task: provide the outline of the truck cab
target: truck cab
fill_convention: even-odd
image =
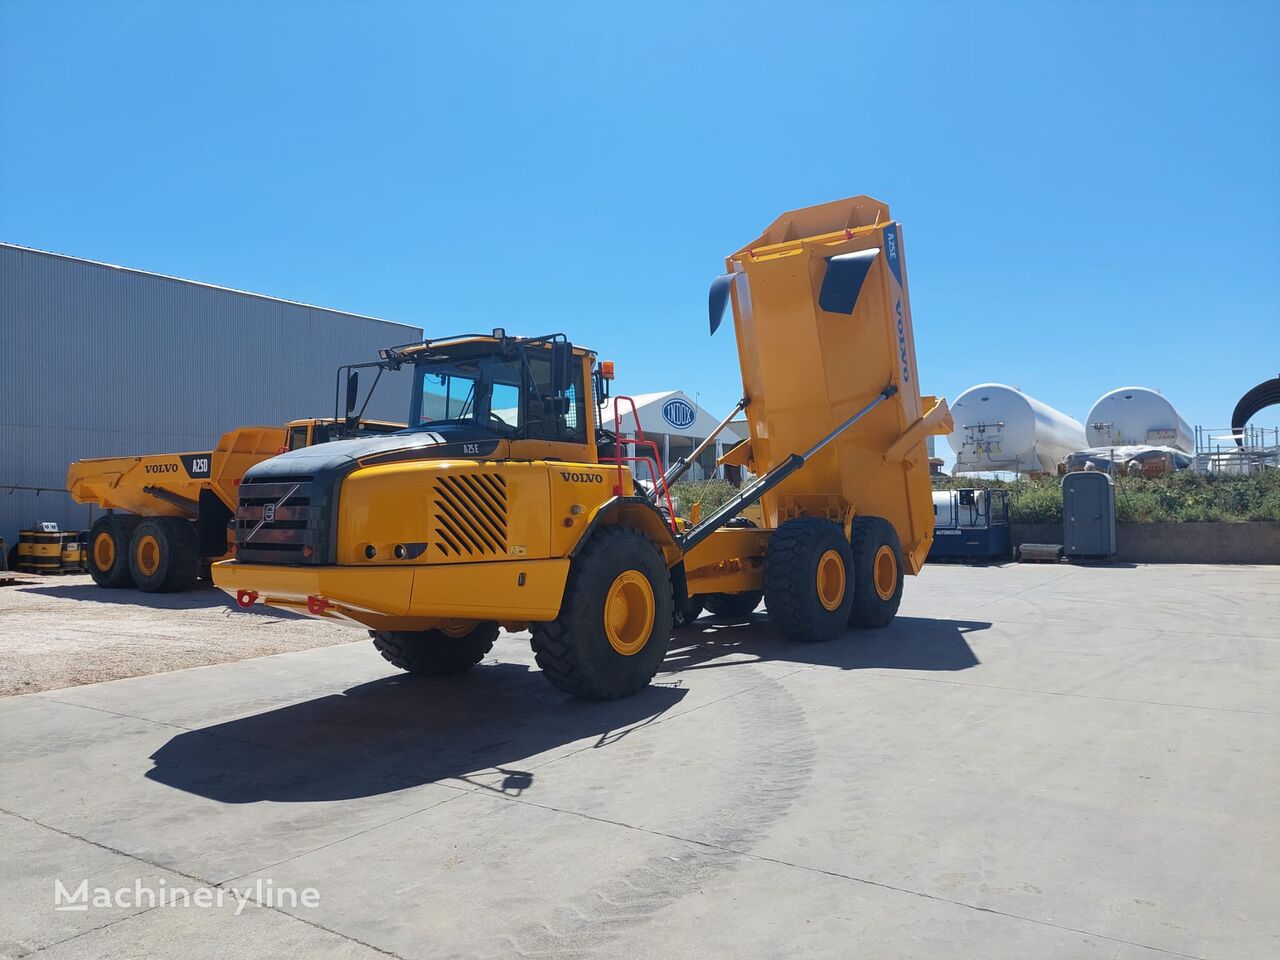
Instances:
[[[379,435],[396,432],[405,429],[405,423],[368,419],[361,419],[352,425],[343,419],[331,418],[316,418],[290,421],[286,426],[287,433],[284,450],[296,450],[337,439],[363,435]]]

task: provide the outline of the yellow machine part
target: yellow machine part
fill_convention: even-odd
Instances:
[[[214,451],[107,458],[85,459],[69,465],[66,487],[77,502],[95,504],[103,508],[123,510],[143,516],[191,517],[192,512],[155,493],[159,491],[191,503],[197,503],[202,489],[211,489],[230,510],[236,509],[238,491],[236,485],[250,467],[281,452],[287,440],[286,427],[250,426],[231,431],[223,435]]]
[[[909,573],[919,572],[932,541],[933,513],[925,437],[950,431],[951,423],[945,402],[920,395],[900,225],[891,219],[887,204],[861,196],[782,214],[757,240],[726,258],[729,273],[745,275],[745,282],[732,283],[734,322],[751,439],[732,455],[760,475],[792,455],[803,453],[891,386],[897,391],[760,500],[765,526],[772,528],[795,516],[819,516],[848,524],[854,514],[882,516],[893,524],[902,543]],[[823,308],[828,271],[854,262],[850,313]]]
[[[381,630],[421,630],[450,619],[493,620],[508,623],[553,620],[559,613],[572,552],[595,523],[638,527],[657,543],[669,565],[679,561],[680,553],[660,516],[651,507],[616,500],[615,489],[633,490],[630,468],[598,463],[444,459],[371,465],[351,473],[343,482],[338,527],[336,565],[302,566],[229,562],[213,566],[215,585],[233,595],[246,590],[266,604],[325,618],[348,620]]]

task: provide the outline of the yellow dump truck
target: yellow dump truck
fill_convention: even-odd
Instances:
[[[213,580],[245,607],[258,603],[367,627],[384,658],[410,672],[439,675],[464,671],[488,653],[501,627],[530,630],[537,662],[553,685],[575,696],[604,700],[633,693],[649,683],[666,654],[674,610],[704,601],[712,611],[746,613],[765,600],[769,617],[786,636],[803,641],[831,640],[850,625],[875,628],[891,621],[900,601],[904,573],[919,573],[931,543],[933,517],[925,438],[952,426],[945,402],[919,393],[900,228],[879,201],[859,197],[783,214],[755,241],[730,256],[709,294],[712,333],[731,303],[745,397],[720,428],[745,411],[751,438],[727,456],[759,477],[725,506],[691,524],[675,521],[666,490],[686,464],[662,465],[654,444],[618,434],[619,415],[597,422],[597,403],[606,398],[613,367],[559,334],[521,339],[500,330],[385,349],[377,364],[389,370],[412,365],[415,382],[406,432],[291,451],[250,468],[239,485],[235,559],[213,565]],[[762,523],[749,525],[739,515],[757,505]]]
[[[90,575],[103,587],[135,586],[150,593],[188,589],[211,561],[232,555],[234,548],[233,521],[239,481],[250,467],[280,453],[324,442],[336,436],[393,432],[405,425],[361,419],[348,430],[346,420],[334,419],[295,420],[282,427],[243,427],[224,434],[213,451],[86,459],[69,465],[66,487],[75,501],[111,511],[95,522],[90,533],[87,562]]]

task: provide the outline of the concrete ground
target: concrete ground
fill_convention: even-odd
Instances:
[[[909,585],[901,617],[891,628],[818,646],[787,644],[759,616],[753,624],[701,623],[677,635],[666,670],[644,695],[608,705],[565,701],[532,668],[525,636],[503,636],[487,663],[463,678],[437,681],[400,676],[360,642],[0,700],[0,955],[49,957],[632,957],[1119,958],[1268,958],[1280,956],[1280,722],[1280,568],[1019,566],[1000,568],[932,567]],[[218,907],[149,905],[147,890],[243,891]],[[55,879],[72,891],[82,879],[112,900],[83,911],[54,910]],[[273,890],[304,897],[312,886],[319,904],[273,899]],[[104,641],[132,622],[102,621]]]

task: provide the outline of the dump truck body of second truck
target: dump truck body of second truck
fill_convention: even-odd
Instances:
[[[553,684],[574,695],[603,699],[625,695],[647,684],[664,658],[672,619],[703,606],[717,614],[747,615],[764,596],[770,617],[788,637],[827,640],[849,626],[881,626],[896,614],[904,573],[918,573],[932,538],[932,515],[925,437],[950,428],[945,402],[919,396],[899,228],[884,205],[864,197],[785,214],[755,243],[728,258],[729,273],[712,286],[712,326],[732,301],[751,438],[728,456],[760,476],[730,504],[693,525],[672,520],[664,482],[641,488],[635,475],[662,475],[655,448],[613,434],[593,416],[612,369],[559,335],[521,340],[501,331],[388,349],[382,360],[390,368],[413,364],[415,385],[407,432],[382,438],[344,441],[282,455],[251,468],[239,488],[235,560],[214,565],[214,581],[245,607],[257,602],[364,625],[387,660],[417,674],[455,673],[483,659],[501,626],[531,629],[537,661]],[[738,514],[758,503],[763,525],[751,525]]]

